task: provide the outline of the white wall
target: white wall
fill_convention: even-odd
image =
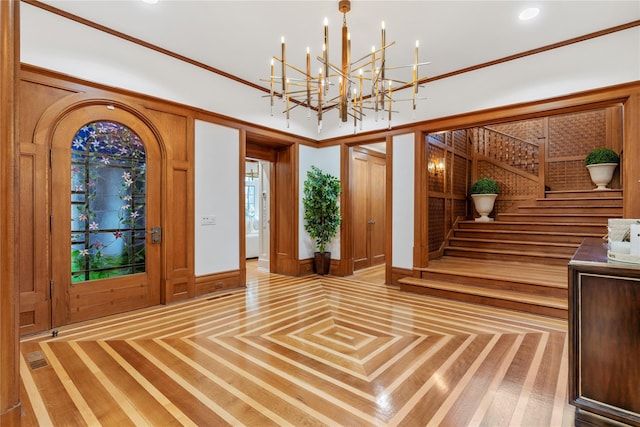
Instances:
[[[392,267],[411,269],[413,265],[414,210],[414,154],[415,146],[413,133],[393,137],[392,162]]]
[[[239,163],[240,144],[239,131],[202,121],[195,121],[195,276],[239,269],[240,264],[239,257],[240,230],[239,219],[239,193],[238,182],[240,174]],[[215,225],[202,225],[202,216],[215,216]]]
[[[299,259],[303,259],[312,258],[315,251],[315,246],[304,229],[304,210],[302,200],[304,193],[304,182],[306,178],[307,171],[311,170],[311,166],[316,166],[326,173],[330,173],[340,179],[340,146],[334,146],[318,149],[306,146],[300,146],[299,155],[299,251]],[[340,259],[340,238],[338,234],[327,247],[327,250],[331,252],[331,259]]]

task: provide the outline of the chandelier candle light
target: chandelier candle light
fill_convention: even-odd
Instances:
[[[381,47],[377,49],[373,46],[370,53],[352,62],[351,57],[351,37],[347,26],[346,15],[351,9],[350,1],[339,1],[338,10],[343,14],[341,63],[339,67],[329,61],[329,34],[328,19],[324,18],[324,42],[322,48],[322,55],[317,57],[322,66],[319,70],[317,76],[312,75],[310,49],[306,49],[306,69],[299,68],[287,62],[285,39],[281,38],[281,57],[273,56],[270,68],[270,103],[272,116],[276,97],[285,101],[285,114],[288,128],[291,110],[299,106],[307,106],[307,116],[310,117],[312,108],[317,111],[318,133],[322,130],[324,112],[337,108],[339,113],[339,124],[346,123],[352,116],[355,134],[359,126],[361,130],[366,109],[373,111],[377,122],[379,112],[387,113],[389,129],[391,126],[392,104],[397,101],[412,101],[412,111],[416,109],[420,84],[419,67],[431,62],[419,62],[419,44],[416,40],[413,64],[392,67],[386,66],[386,49],[396,42],[387,43],[384,21],[381,27]],[[410,81],[403,81],[388,77],[390,70],[412,68],[412,77]],[[403,89],[411,89],[412,93],[410,99],[393,99],[392,94]],[[275,60],[281,64],[281,76],[275,76]],[[370,82],[370,93],[365,96],[363,86],[365,81]],[[275,90],[277,82],[281,82],[281,93]],[[335,88],[337,80],[338,92],[333,94],[330,89]],[[288,76],[286,71],[292,71],[295,77]],[[392,92],[392,81],[395,88]]]

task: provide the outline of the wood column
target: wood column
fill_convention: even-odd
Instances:
[[[414,246],[413,257],[414,277],[420,277],[420,272],[414,269],[427,267],[429,258],[429,231],[428,227],[429,213],[428,193],[427,156],[427,151],[424,134],[418,131],[415,134],[415,177],[414,200]]]
[[[624,106],[624,138],[621,162],[620,166],[621,172],[621,179],[624,187],[623,218],[640,218],[640,164],[637,162],[640,155],[640,124],[638,120],[640,116],[640,94],[635,93],[629,97]]]
[[[2,0],[0,4],[0,49],[2,57],[0,63],[0,426],[20,426],[20,401],[18,319],[19,304],[15,262],[15,234],[16,178],[17,95],[19,64],[19,0]]]

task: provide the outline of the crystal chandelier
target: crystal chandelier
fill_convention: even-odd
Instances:
[[[317,58],[321,65],[317,75],[312,73],[310,50],[307,46],[305,69],[297,67],[287,62],[285,40],[281,38],[281,57],[273,56],[270,67],[270,78],[266,81],[270,82],[270,103],[272,116],[276,98],[280,98],[284,103],[284,111],[288,128],[292,109],[305,106],[309,118],[313,109],[317,113],[318,133],[323,129],[323,114],[332,109],[338,110],[340,124],[353,121],[354,134],[360,128],[367,113],[372,113],[377,122],[379,115],[387,119],[390,128],[394,102],[403,101],[411,101],[415,113],[420,84],[419,67],[431,62],[419,62],[418,52],[419,42],[415,44],[414,60],[412,64],[399,66],[386,66],[386,50],[396,42],[387,43],[384,22],[381,27],[381,43],[379,48],[372,47],[371,52],[352,62],[351,49],[351,38],[347,26],[346,15],[351,9],[350,0],[339,1],[338,9],[343,15],[343,22],[341,38],[342,49],[340,66],[336,65],[329,60],[329,31],[327,17],[324,21],[324,42],[322,48],[322,55]],[[400,69],[411,70],[411,80],[400,80],[390,77],[390,71]],[[411,89],[411,97],[404,99],[393,99],[393,93],[403,89]],[[280,75],[275,75],[277,61],[280,65]]]

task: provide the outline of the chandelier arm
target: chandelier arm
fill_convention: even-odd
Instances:
[[[283,63],[283,61],[279,58],[277,56],[273,56],[274,59],[278,61],[284,64],[284,66],[289,67],[294,70],[305,76],[309,75],[306,72],[292,64],[285,62]],[[286,76],[282,78],[285,80],[286,80]]]
[[[392,66],[387,67],[387,70],[394,70],[398,69],[407,68],[418,66],[428,65],[432,63],[430,62],[423,62],[421,63],[408,64],[404,65]]]
[[[372,47],[371,52],[352,62],[351,42],[346,15],[351,10],[351,2],[347,0],[340,0],[338,9],[344,15],[341,36],[341,62],[339,66],[329,62],[329,38],[327,17],[324,23],[324,42],[321,56],[317,56],[317,60],[323,65],[317,76],[312,75],[311,70],[309,47],[307,50],[305,70],[287,62],[284,37],[282,37],[281,58],[273,56],[269,81],[272,110],[274,97],[279,97],[286,101],[285,112],[289,128],[290,112],[297,107],[304,106],[308,107],[307,118],[311,109],[317,110],[318,132],[322,129],[323,113],[332,109],[338,109],[341,123],[353,119],[355,133],[359,122],[361,130],[363,121],[366,116],[364,110],[372,110],[376,112],[374,119],[378,120],[378,111],[386,112],[390,129],[393,110],[392,102],[411,100],[415,111],[417,99],[424,99],[417,96],[421,84],[432,80],[418,75],[419,67],[431,62],[419,62],[418,48],[420,44],[416,41],[413,64],[387,67],[386,56],[386,49],[393,46],[395,42],[387,43],[385,26],[382,22],[380,48]],[[410,82],[401,80],[388,76],[387,71],[397,70],[411,68]],[[393,99],[394,92],[408,88],[412,90],[410,99]],[[282,69],[280,77],[275,75],[273,64],[275,60],[279,61]],[[371,95],[365,95],[363,84],[366,80],[371,89]],[[275,92],[275,85],[279,79],[282,86],[282,93]],[[298,73],[300,77],[292,78],[286,75]]]

